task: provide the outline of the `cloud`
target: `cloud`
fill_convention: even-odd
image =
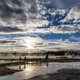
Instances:
[[[37,11],[35,2],[34,4],[33,2],[29,10],[31,13],[36,13]]]
[[[5,46],[11,46],[16,48],[13,50],[19,50],[19,49],[23,50],[20,48],[24,47],[24,49],[29,50],[33,50],[33,49],[37,51],[38,50],[50,50],[55,49],[53,50],[70,49],[77,49],[78,48],[80,43],[79,40],[79,38],[73,37],[69,39],[74,40],[78,40],[76,43],[76,41],[70,42],[70,40],[68,39],[62,40],[64,39],[47,39],[47,40],[40,37],[39,36],[40,34],[40,36],[44,35],[45,34],[50,34],[52,35],[53,33],[60,34],[67,34],[71,35],[71,33],[76,33],[80,31],[80,0],[46,0],[0,0],[0,35],[3,35],[3,37],[0,37],[1,45],[2,47],[4,43]],[[67,45],[66,46],[66,47],[63,46]],[[17,42],[14,42],[15,41]],[[76,47],[73,47],[74,46]]]
[[[42,1],[44,0],[37,0],[35,1],[40,1],[42,3],[47,5],[51,5],[50,8],[51,8],[51,6],[54,8],[59,9],[64,9],[68,8],[69,9],[73,7],[78,4],[79,4],[80,1],[78,0],[77,1],[75,0],[65,1],[67,0],[56,0],[58,1],[54,0],[48,0],[50,1],[46,0]],[[50,6],[48,6],[48,7],[49,7]]]
[[[74,40],[80,41],[80,38],[79,37],[71,36],[73,37],[69,37]]]
[[[59,26],[55,27],[57,26],[52,26],[50,29],[51,32],[56,33],[63,33],[61,34],[65,33],[64,34],[68,33],[69,34],[78,32],[80,30],[76,27],[74,26],[76,25],[60,25],[62,26]]]
[[[53,49],[59,50],[63,49],[59,47],[55,47],[57,48],[47,48],[45,49],[50,49],[55,50]]]
[[[11,0],[12,2],[15,6],[16,5],[21,6],[22,4],[20,0]],[[10,1],[10,0],[6,0],[6,1]]]
[[[18,8],[13,8],[13,6],[9,6],[8,4],[11,4],[11,2],[9,3],[8,3],[4,0],[0,0],[0,21],[1,21],[7,24],[11,24],[15,23],[13,24],[22,23],[23,25],[23,22],[24,24],[27,19],[25,15],[23,10],[20,8],[16,9]],[[19,8],[20,2],[17,0],[11,0],[12,2],[12,5],[13,3],[15,7],[16,3]]]
[[[25,0],[24,1],[18,0],[0,0],[0,22],[5,25],[9,26],[13,25],[11,26],[18,26],[31,27],[35,27],[48,26],[50,22],[47,20],[47,16],[45,16],[49,11],[49,14],[52,9],[52,12],[51,13],[57,13],[55,12],[57,8],[58,10],[58,11],[63,9],[64,12],[66,8],[67,9],[70,9],[76,5],[80,2],[79,0],[75,1],[77,0],[70,1],[62,0],[56,0],[58,1],[54,0],[49,0],[51,1],[46,0],[42,1],[44,0],[33,0],[35,1],[29,0],[31,1]],[[53,15],[55,16],[57,14]],[[43,18],[46,17],[45,19]],[[49,10],[50,8],[50,12]],[[61,14],[63,14],[62,12]]]
[[[24,2],[25,1],[15,0],[8,0],[10,1],[6,0],[7,1],[3,0],[0,0],[0,20],[1,24],[9,26],[17,26],[30,27],[28,26],[35,27],[48,25],[49,22],[47,20],[42,20],[44,19],[42,19],[42,14],[41,16],[38,11],[38,14],[37,11],[36,4],[32,2],[31,1],[29,5],[28,1]],[[47,23],[46,25],[46,21],[48,22]],[[35,13],[37,14],[33,14],[34,13]]]
[[[61,34],[69,34],[79,32],[80,28],[79,25],[69,24],[68,25],[62,24],[63,25],[54,26],[50,26],[50,28],[32,28],[27,30],[27,33],[33,33],[46,34],[52,33]]]
[[[79,4],[72,8],[64,19],[60,21],[64,23],[65,22],[70,22],[71,19],[73,21],[73,25],[75,22],[76,24],[79,22],[80,18],[79,16],[80,16],[79,12],[80,14],[80,2]]]
[[[16,48],[13,50],[18,51],[19,49],[23,51],[22,49],[24,49],[25,52],[26,50],[26,52],[30,50],[30,52],[34,51],[32,52],[38,51],[39,51],[39,52],[43,50],[47,51],[51,51],[66,50],[79,50],[80,48],[80,42],[70,42],[70,40],[68,39],[63,40],[62,38],[60,39],[43,39],[38,36],[39,35],[34,35],[33,37],[28,35],[29,36],[22,37],[18,37],[10,38],[6,39],[6,37],[4,41],[3,39],[1,40],[0,41],[0,46],[6,47],[6,45],[9,49],[9,46],[11,46],[10,49]],[[8,48],[3,48],[6,50]]]
[[[12,43],[16,43],[16,41],[0,41],[0,44]]]
[[[17,42],[18,44],[17,40],[0,40],[0,46],[8,46],[6,47],[10,46],[14,46],[18,45]]]
[[[40,46],[45,45],[42,43],[37,43],[33,45]]]
[[[10,27],[4,26],[6,27],[0,26],[0,33],[13,33],[18,32],[16,33],[21,32],[25,31],[16,27]]]

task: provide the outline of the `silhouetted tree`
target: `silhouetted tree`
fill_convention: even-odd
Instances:
[[[24,57],[24,61],[26,61],[26,57]]]
[[[21,57],[19,59],[21,62]]]
[[[49,58],[47,53],[45,59],[48,60]]]

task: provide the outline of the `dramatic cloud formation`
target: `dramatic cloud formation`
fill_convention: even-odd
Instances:
[[[20,51],[24,49],[24,51],[26,51],[30,50],[34,52],[38,52],[45,50],[43,51],[61,50],[79,50],[80,38],[80,13],[80,0],[0,0],[0,42],[1,46],[0,50],[3,51],[3,50],[8,51],[10,50],[8,49],[15,51]],[[3,48],[5,49],[2,49]]]

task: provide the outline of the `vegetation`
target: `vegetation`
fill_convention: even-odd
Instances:
[[[11,55],[16,56],[29,56],[27,55],[34,56],[34,55],[37,56],[42,56],[48,54],[49,55],[62,56],[66,54],[67,52],[68,55],[72,55],[77,56],[75,55],[80,55],[80,53],[73,51],[55,51],[57,52],[53,51],[52,52],[50,51],[43,53],[26,53],[22,52],[24,53],[14,52],[0,52],[0,55],[5,56],[7,56],[11,54]]]
[[[80,55],[80,53],[71,51],[59,51],[55,52],[47,52],[42,54],[45,55],[45,54],[52,55],[59,56],[68,55],[72,55],[77,56],[75,55]]]
[[[49,58],[47,53],[45,59],[48,60]]]

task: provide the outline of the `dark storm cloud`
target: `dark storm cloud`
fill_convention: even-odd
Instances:
[[[71,28],[63,27],[61,28],[57,28],[60,29],[62,31],[72,31]]]
[[[19,0],[12,0],[13,4],[17,4],[19,6],[23,5],[22,4]]]
[[[54,9],[52,8],[59,9],[70,9],[77,4],[80,3],[80,0],[49,0],[50,2],[48,4],[48,0],[43,0],[45,1],[42,0],[38,0],[46,3],[42,3],[48,8],[46,9]]]
[[[48,49],[63,49],[61,48],[57,47],[59,48],[45,48]]]
[[[12,40],[14,41],[10,41],[4,40],[6,41],[0,41],[0,44],[12,43],[16,43],[17,41]]]
[[[11,32],[9,33],[14,32],[20,32],[25,30],[19,29],[16,27],[15,28],[7,27],[0,26],[0,32],[7,32],[7,33]]]
[[[27,18],[24,13],[24,11],[18,6],[21,6],[21,3],[17,0],[11,0],[14,5],[14,6],[10,7],[5,0],[0,0],[0,15],[1,21],[8,22],[12,23],[10,22],[15,21],[17,24],[17,22],[24,23],[26,23],[24,22],[28,19]],[[12,8],[15,6],[15,4],[20,8]]]
[[[37,43],[34,45],[40,46],[41,45],[45,45],[42,43]]]

